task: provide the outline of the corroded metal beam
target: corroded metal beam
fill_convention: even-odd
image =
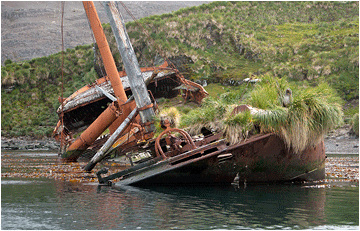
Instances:
[[[139,109],[139,113],[141,118],[141,122],[146,125],[145,128],[147,132],[151,132],[156,128],[151,123],[155,114],[153,108],[148,106],[152,104],[145,84],[142,75],[139,64],[125,27],[125,23],[122,16],[118,10],[113,2],[104,1],[104,7],[109,19],[111,27],[115,37],[118,47],[118,49],[122,57],[125,69],[129,79],[130,87],[134,96],[136,104]]]
[[[123,122],[117,129],[110,137],[97,153],[95,155],[85,167],[84,170],[89,171],[93,169],[97,163],[103,159],[106,155],[108,150],[116,140],[116,139],[124,130],[137,113],[137,108],[135,108]]]

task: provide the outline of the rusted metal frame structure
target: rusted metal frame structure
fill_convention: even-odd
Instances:
[[[141,126],[144,127],[146,132],[143,136],[147,139],[152,138],[155,127],[154,128],[153,122],[155,114],[152,103],[137,60],[136,56],[125,28],[125,23],[121,15],[113,2],[104,1],[103,4],[111,25],[124,65],[126,73],[127,73],[131,89],[136,102],[137,108],[132,111],[129,116],[131,118],[126,118],[122,123],[85,167],[86,172],[92,170],[98,162],[102,160],[106,156],[107,152],[106,152],[115,141],[117,137],[122,133],[131,120],[135,115],[135,113],[139,113],[141,120]]]
[[[104,97],[97,97],[94,95],[94,100],[82,100],[79,96],[95,88],[97,89],[93,94],[97,94],[96,92],[102,92],[110,101],[115,102],[115,97],[117,102],[112,108],[114,113],[117,110],[116,117],[122,114],[126,115],[135,107],[134,103],[129,103],[129,106],[125,107],[124,104],[126,95],[121,88],[121,79],[117,76],[124,76],[127,74],[124,70],[116,74],[115,65],[112,57],[104,34],[94,6],[92,2],[83,2],[84,7],[88,17],[90,25],[104,61],[105,69],[108,75],[99,79],[92,85],[85,86],[77,91],[66,99],[62,98],[58,101],[62,103],[58,111],[64,112],[64,114],[54,130],[53,134],[56,139],[62,142],[61,146],[66,146],[70,145],[65,153],[61,152],[64,160],[74,161],[85,149],[91,145],[103,129],[98,129],[96,135],[92,132],[96,124],[101,125],[100,121],[104,121],[105,115],[100,116],[101,108],[108,102],[103,100]],[[162,77],[160,79],[167,79],[177,82],[176,84],[182,84],[188,86],[185,90],[186,100],[190,94],[196,102],[200,103],[202,99],[208,94],[200,85],[186,80],[176,69],[168,68],[166,60],[164,64],[158,67],[142,68],[135,67],[137,76],[141,76],[141,72],[153,71],[153,76],[162,71],[174,72],[177,79],[176,81],[171,75]],[[119,116],[123,118],[117,118],[112,122],[109,128],[111,135],[126,117]],[[105,85],[110,80],[115,96],[105,93],[110,89],[103,89],[100,85]],[[73,133],[82,131],[89,126],[85,131],[80,138],[74,141],[73,137]],[[147,105],[139,108],[140,114],[144,114],[141,110],[147,111],[151,111],[151,104],[145,103]],[[165,86],[161,85],[157,91],[157,84],[158,79],[155,79],[155,85],[150,88],[155,89],[155,93],[163,87],[172,87],[169,85]],[[147,128],[152,127],[151,122],[147,121],[138,121]],[[78,104],[69,108],[67,104],[72,102]],[[87,112],[84,119],[81,114],[75,115],[78,113]],[[147,138],[152,137],[151,131],[147,133]],[[176,89],[171,88],[171,92],[180,91]],[[119,26],[124,29],[124,22]],[[126,47],[132,46],[129,41]],[[146,86],[142,90],[143,94],[146,90]],[[64,125],[64,115],[67,121]],[[138,78],[137,81],[143,81],[143,79]],[[87,107],[87,110],[79,109],[82,108]],[[70,127],[65,127],[65,124],[70,125]],[[128,113],[124,113],[126,107]],[[131,60],[130,64],[134,64]],[[150,81],[145,84],[150,84]],[[70,119],[74,122],[69,121]]]
[[[72,137],[72,132],[63,125],[64,123],[59,121],[53,133],[60,140],[65,140],[69,146],[64,154],[62,152],[62,158],[67,161],[74,161],[104,132],[106,128],[110,128],[110,134],[113,133],[126,117],[135,107],[135,103],[129,103],[126,107],[125,102],[127,98],[119,75],[123,76],[127,74],[129,81],[131,90],[133,93],[139,112],[141,121],[137,119],[138,123],[145,127],[145,134],[141,128],[141,138],[149,139],[153,136],[152,132],[154,128],[151,121],[154,115],[152,104],[142,77],[142,71],[153,70],[153,77],[162,70],[174,72],[181,83],[190,87],[192,92],[200,92],[201,97],[193,97],[198,103],[208,94],[201,86],[186,80],[176,69],[168,68],[166,61],[162,66],[154,68],[142,68],[140,69],[133,49],[125,29],[125,24],[122,19],[114,4],[108,2],[104,2],[104,6],[109,16],[113,30],[119,33],[114,33],[125,65],[125,72],[117,72],[115,64],[108,44],[96,11],[93,2],[83,2],[84,7],[92,30],[103,60],[107,76],[96,81],[95,86],[87,86],[79,90],[66,99],[61,99],[62,105],[60,110],[64,111],[64,105],[65,105],[79,95],[86,92],[93,87],[99,87],[109,79],[116,98],[114,98],[103,89],[98,90],[108,97],[113,103],[93,121],[85,131],[74,141]],[[81,104],[81,107],[94,103],[89,101]],[[71,110],[77,109],[75,105]],[[186,92],[186,96],[190,95]]]
[[[120,105],[123,105],[127,100],[127,98],[113,58],[107,41],[94,5],[93,2],[88,2],[84,1],[83,5],[90,23],[93,33],[103,59],[106,72],[110,80],[117,101],[112,103],[75,141],[68,147],[66,152],[62,154],[62,158],[67,161],[75,161],[119,116],[120,112]]]
[[[96,86],[99,86],[110,93],[112,90],[109,82],[109,78],[106,76],[99,79],[94,83],[90,85],[87,85],[73,93],[71,96],[63,100],[65,108],[61,105],[57,111],[59,115],[64,109],[65,119],[64,118],[65,125],[60,119],[54,130],[53,135],[56,139],[60,141],[60,136],[63,135],[64,137],[62,140],[66,139],[66,143],[72,143],[72,133],[81,132],[83,128],[85,128],[90,125],[101,113],[101,108],[107,104],[112,102],[109,98],[103,95],[98,91],[96,90]],[[178,84],[173,87],[179,86],[182,82],[176,75],[175,70],[167,67],[166,61],[164,64],[158,67],[153,67],[141,68],[142,73],[152,73],[151,77],[146,79],[145,83],[151,88],[150,94],[152,95],[154,91],[156,97],[164,97],[165,92],[166,93],[165,97],[174,97],[177,90],[167,90],[168,86],[172,89],[170,83]],[[92,151],[97,149],[94,145],[98,146],[98,140],[90,147]],[[127,79],[125,71],[120,71],[119,75]],[[128,85],[126,89],[127,95],[131,95],[130,90]],[[158,81],[160,85],[161,86],[155,86]],[[111,133],[115,130],[111,128],[110,131]],[[64,129],[64,133],[60,133],[62,129]],[[154,99],[154,96],[150,97]],[[157,101],[153,101],[154,104]],[[95,118],[92,121],[91,118]],[[77,121],[82,123],[75,122]]]
[[[142,73],[140,68],[125,27],[125,23],[121,15],[118,11],[114,3],[110,2],[104,2],[104,7],[109,18],[112,29],[114,33],[118,48],[123,59],[123,61],[133,95],[135,99],[137,107],[137,112],[140,114],[141,122],[142,139],[147,139],[152,138],[154,129],[153,120],[155,114],[153,110],[153,105],[150,99]],[[125,128],[129,121],[125,120],[106,142],[102,148],[98,151],[85,168],[85,170],[89,171],[101,160],[109,153],[108,151],[119,135]],[[191,91],[195,93],[192,98],[196,100],[200,103],[203,98],[208,94],[200,85],[194,84],[188,81],[175,69],[176,76],[180,79],[180,81],[187,86],[186,93],[191,87]],[[190,136],[184,131],[177,129],[177,132],[180,132],[195,149],[195,146]],[[149,81],[149,82],[158,74],[158,69],[155,69],[152,76]],[[131,140],[129,136],[127,140]],[[173,72],[173,69],[168,69]],[[134,111],[130,114],[136,113]],[[160,136],[157,140],[161,138]]]

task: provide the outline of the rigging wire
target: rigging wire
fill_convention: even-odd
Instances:
[[[63,32],[64,14],[64,7],[65,3],[63,0],[61,3],[61,33],[62,47],[62,51],[61,72],[62,83],[61,86],[61,121],[62,127],[60,137],[60,152],[62,151],[63,139],[63,135],[65,127],[64,124],[64,111],[63,113],[64,107],[64,76],[63,72],[64,66],[64,39]]]
[[[143,57],[143,58],[145,61],[145,66],[154,66],[154,62],[149,61],[147,57],[143,54],[140,48],[138,50],[137,48],[138,54],[139,52],[141,56],[139,57]],[[121,14],[121,8],[119,7],[119,3],[118,1],[114,2],[116,3],[116,7],[119,13]],[[125,20],[123,18],[123,20],[125,24]]]
[[[150,42],[160,54],[169,65],[172,68],[176,70],[176,75],[181,79],[185,80],[184,76],[183,76],[172,62],[168,59],[166,55],[158,45],[155,41],[149,34],[145,28],[141,25],[135,17],[121,0],[120,3],[122,6],[131,17],[136,24],[141,28],[143,32],[149,40]],[[186,81],[179,81],[183,84],[190,86]]]

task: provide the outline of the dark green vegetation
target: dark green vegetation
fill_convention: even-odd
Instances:
[[[352,130],[358,137],[359,135],[359,115],[358,113],[353,116],[351,121],[350,124],[352,126]]]
[[[350,121],[354,114],[358,113],[359,45],[359,2],[214,2],[209,4],[183,9],[173,13],[153,16],[138,20],[164,54],[190,79],[224,84],[239,81],[250,76],[267,75],[290,80],[293,89],[299,87],[315,86],[325,82],[335,89],[344,101],[356,103],[345,111],[345,120]],[[2,80],[2,115],[1,119],[2,135],[9,136],[31,135],[40,137],[50,135],[57,120],[56,110],[59,105],[57,98],[61,95],[61,52],[50,56],[17,63],[7,60],[1,70]],[[64,97],[68,97],[76,89],[95,80],[98,76],[94,68],[92,45],[66,50],[64,69]],[[150,66],[158,63],[161,53],[135,22],[129,22],[127,28],[141,66]],[[118,68],[122,69],[121,59],[116,49],[115,40],[111,35],[110,25],[104,25]],[[208,89],[212,96],[218,94]]]
[[[51,136],[53,130],[58,120],[56,111],[60,104],[58,98],[61,94],[61,84],[62,80],[61,71],[61,52],[47,57],[38,58],[27,61],[16,63],[6,60],[5,65],[1,69],[1,79],[2,83],[1,96],[1,130],[3,136],[22,136],[27,135],[40,138],[46,136]],[[74,49],[68,49],[64,54],[64,98],[72,94],[72,93],[86,84],[94,81],[98,77],[93,67],[93,56],[92,45],[80,46]]]

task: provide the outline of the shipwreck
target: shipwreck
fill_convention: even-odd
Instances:
[[[201,134],[192,136],[184,130],[171,126],[171,122],[165,118],[161,121],[162,132],[155,137],[154,117],[158,112],[157,99],[162,97],[173,98],[180,94],[187,100],[196,101],[199,105],[208,94],[202,86],[184,78],[177,69],[166,61],[161,65],[156,67],[140,68],[126,31],[124,20],[113,2],[103,2],[126,70],[118,73],[93,2],[82,2],[103,60],[106,74],[90,85],[86,85],[65,99],[60,99],[61,105],[58,110],[59,120],[53,134],[61,144],[61,158],[65,161],[76,161],[81,158],[89,160],[83,171],[90,171],[100,162],[111,156],[129,158],[132,164],[124,170],[108,176],[105,168],[96,173],[100,184],[116,187],[120,185],[171,184],[229,184],[235,182],[274,182],[322,180],[325,176],[325,151],[323,139],[307,147],[299,153],[290,148],[279,135],[271,132],[257,134],[237,143],[232,143],[227,140],[223,131],[214,131],[204,128]],[[252,111],[249,106],[240,105],[233,110],[234,114]],[[131,160],[134,155],[141,156],[140,160],[135,162]],[[108,129],[108,135],[101,135]]]

